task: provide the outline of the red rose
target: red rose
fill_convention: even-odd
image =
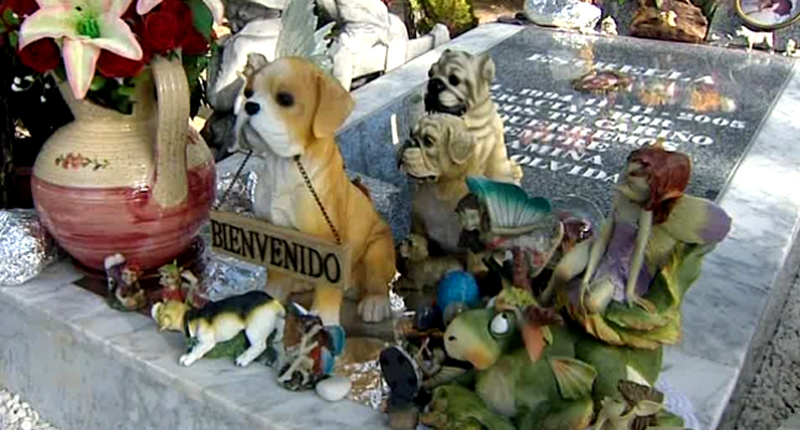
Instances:
[[[164,13],[171,14],[178,20],[179,24],[182,28],[193,28],[193,18],[192,11],[185,1],[181,0],[165,0],[159,5],[158,11]]]
[[[61,58],[59,50],[54,40],[50,38],[46,38],[34,42],[26,46],[18,53],[23,64],[32,69],[40,73],[44,73],[54,69],[59,65]]]
[[[109,51],[103,50],[97,62],[97,69],[103,76],[110,77],[132,77],[137,75],[143,68],[146,62],[147,58],[143,56],[142,60],[133,60],[120,56]]]
[[[180,27],[180,20],[170,13],[158,12],[153,12],[146,15],[145,21],[143,38],[145,43],[154,51],[158,53],[164,53],[177,47],[182,40],[182,33],[186,30]]]
[[[22,17],[30,15],[34,12],[40,8],[35,0],[5,0],[5,5],[11,9],[20,16]]]
[[[209,48],[209,43],[204,36],[192,27],[186,35],[182,44],[182,52],[187,55],[197,55],[205,53]]]

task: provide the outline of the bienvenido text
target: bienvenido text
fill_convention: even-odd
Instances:
[[[328,282],[337,283],[341,279],[342,271],[342,265],[337,256],[331,253],[323,253],[313,248],[288,240],[268,235],[263,233],[216,221],[211,219],[212,247],[221,249],[233,254],[240,255],[247,259],[258,261],[262,264],[278,267],[314,278],[325,278]]]

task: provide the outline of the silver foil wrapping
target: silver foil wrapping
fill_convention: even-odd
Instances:
[[[55,242],[40,222],[37,213],[32,209],[13,209],[9,210],[0,210],[0,285],[20,285],[38,276],[44,268],[58,259],[61,254]]]

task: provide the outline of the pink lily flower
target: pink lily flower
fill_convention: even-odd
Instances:
[[[19,34],[19,49],[42,38],[53,38],[61,42],[67,77],[71,90],[76,98],[83,99],[88,91],[95,73],[96,64],[102,50],[107,50],[120,56],[134,60],[141,60],[143,52],[130,27],[120,18],[133,0],[36,0],[41,8],[22,22]]]

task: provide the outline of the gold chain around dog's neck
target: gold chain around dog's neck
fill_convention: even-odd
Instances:
[[[329,216],[312,184],[311,180],[301,162],[299,156],[295,157],[295,161],[308,189],[314,198],[335,238],[337,245],[341,245],[341,237],[338,232]]]

